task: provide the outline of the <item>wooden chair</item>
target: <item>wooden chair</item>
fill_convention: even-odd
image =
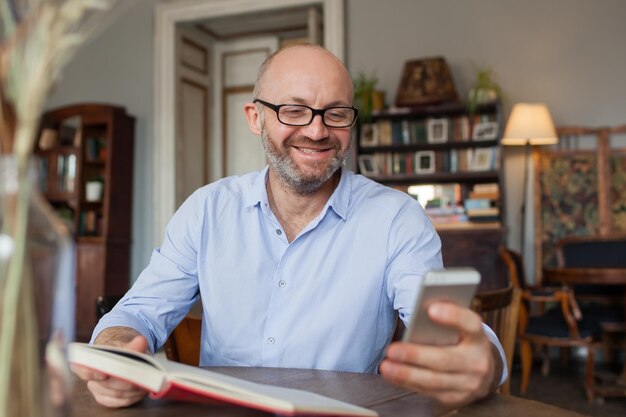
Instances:
[[[586,270],[587,275],[601,275],[613,272],[619,274],[626,274],[626,235],[592,236],[568,236],[557,241],[556,250],[557,267],[562,268],[574,268]],[[608,305],[617,305],[623,307],[624,299],[624,288],[600,284],[575,285],[576,296],[579,301],[585,301]],[[602,277],[594,277],[593,281],[603,281]],[[609,279],[606,284],[610,284]]]
[[[603,236],[569,236],[557,241],[556,254],[558,268],[572,268],[587,277],[591,283],[574,286],[576,297],[586,318],[598,322],[602,330],[602,334],[604,353],[603,358],[611,362],[614,357],[614,351],[619,348],[614,342],[618,336],[622,335],[625,321],[625,304],[626,297],[623,286],[612,285],[613,276],[626,275],[626,234],[614,234]]]
[[[177,326],[167,340],[164,346],[164,349],[167,359],[194,366],[199,366],[201,335],[202,316],[194,313],[189,313]]]
[[[201,306],[194,306],[191,311],[177,326],[167,340],[163,347],[167,358],[171,360],[194,366],[199,366],[201,335],[201,325],[202,321],[201,314]],[[98,297],[96,304],[96,314],[98,320],[105,314],[108,313],[123,296],[121,295],[113,295],[115,296]]]
[[[518,315],[521,297],[521,290],[511,285],[507,287],[495,290],[487,291],[476,294],[472,303],[472,309],[482,316],[483,322],[490,326],[494,331],[498,337],[503,347],[506,358],[506,365],[509,372],[509,377],[500,388],[500,393],[510,395],[510,379],[517,332]]]
[[[572,290],[567,288],[558,289],[554,288],[531,287],[526,284],[524,268],[522,257],[517,253],[507,248],[501,247],[499,253],[505,265],[512,284],[521,288],[522,292],[519,314],[518,336],[520,341],[520,353],[522,369],[521,393],[526,393],[528,388],[533,359],[533,346],[544,348],[552,346],[561,348],[584,347],[587,351],[587,358],[584,385],[585,391],[588,401],[592,401],[594,396],[594,353],[593,334],[597,331],[593,323],[583,320]],[[557,307],[548,309],[538,316],[531,315],[531,304],[544,304],[557,302]],[[549,359],[545,354],[542,371],[545,376],[549,371]]]

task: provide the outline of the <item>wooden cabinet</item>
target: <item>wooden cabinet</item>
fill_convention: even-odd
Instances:
[[[411,109],[397,109],[393,111],[374,114],[368,123],[362,123],[357,130],[356,157],[358,172],[374,180],[413,195],[422,203],[442,238],[444,266],[474,266],[482,273],[481,289],[499,287],[497,249],[505,238],[504,218],[505,214],[502,161],[500,141],[503,126],[500,107],[496,103],[480,106],[470,118],[463,104],[457,102]]]
[[[120,107],[92,104],[86,104],[60,108],[50,111],[43,115],[39,139],[35,152],[39,157],[40,187],[42,192],[75,236],[77,248],[76,279],[76,289],[77,303],[76,310],[77,340],[88,340],[96,323],[96,297],[124,293],[129,287],[134,143],[134,119]]]

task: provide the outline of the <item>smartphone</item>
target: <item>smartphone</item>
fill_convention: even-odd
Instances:
[[[430,271],[426,273],[418,295],[409,325],[403,336],[403,342],[407,342],[432,345],[453,345],[459,342],[460,335],[456,329],[433,322],[427,314],[428,307],[434,302],[442,301],[449,302],[462,306],[469,307],[477,287],[480,282],[480,273],[473,268],[466,267],[462,268],[451,268]]]

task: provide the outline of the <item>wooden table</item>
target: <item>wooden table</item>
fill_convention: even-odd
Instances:
[[[381,417],[424,417],[441,414],[438,410],[433,413],[433,402],[426,397],[399,389],[383,380],[380,375],[311,370],[266,368],[225,368],[217,367],[210,370],[257,382],[307,390],[369,408],[378,412]],[[272,416],[268,413],[235,406],[198,404],[166,401],[162,400],[146,400],[132,407],[121,409],[108,409],[97,404],[87,389],[83,381],[78,380],[75,385],[72,409],[74,416],[107,417],[156,417],[187,416],[192,417]],[[449,415],[462,416],[525,417],[529,415],[536,417],[562,417],[580,415],[570,411],[546,404],[510,396],[496,395],[490,398],[468,406]]]
[[[626,268],[546,268],[543,273],[543,279],[549,282],[570,286],[578,284],[591,284],[621,286],[626,286]],[[612,384],[601,391],[597,393],[602,396],[626,396],[626,364],[620,375],[616,379],[616,384]],[[626,297],[623,304],[626,310]]]

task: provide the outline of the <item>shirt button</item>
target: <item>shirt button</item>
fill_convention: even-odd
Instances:
[[[270,344],[270,345],[275,343],[275,339],[273,337],[269,337],[267,340],[267,343]]]
[[[277,236],[278,235],[282,235],[282,231],[280,229],[276,229]]]
[[[279,282],[279,286],[280,288],[284,288],[286,286],[286,282],[284,280],[280,280]]]

